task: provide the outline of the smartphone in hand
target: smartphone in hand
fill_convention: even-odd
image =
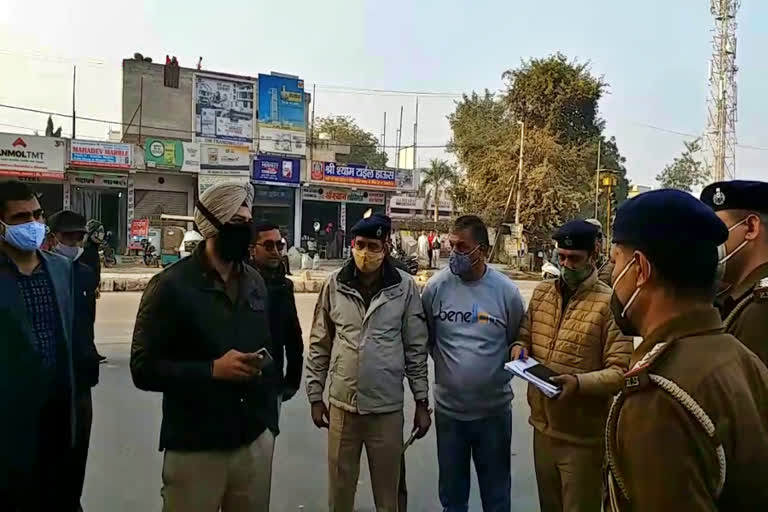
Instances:
[[[254,359],[254,364],[258,369],[262,370],[270,365],[274,363],[273,358],[269,352],[266,348],[262,347],[254,353],[261,356],[261,359]]]

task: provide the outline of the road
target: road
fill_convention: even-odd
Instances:
[[[108,510],[113,512],[160,511],[162,502],[160,494],[162,455],[157,449],[161,416],[161,395],[137,390],[132,383],[128,367],[131,336],[140,293],[104,293],[98,304],[96,335],[98,350],[109,358],[101,367],[100,383],[94,390],[94,419],[83,503],[87,512]],[[306,397],[301,393],[284,405],[281,420],[281,433],[277,440],[274,458],[271,511],[276,512],[298,511],[315,512],[327,510],[326,432],[316,429],[311,422]],[[528,411],[523,388],[518,381],[515,385],[516,396],[513,404],[512,480],[513,510],[527,512],[539,510],[532,458],[532,431],[527,423]],[[433,428],[425,438],[415,443],[407,452],[407,472],[410,512],[438,511],[436,446]],[[356,510],[362,512],[374,512],[367,465],[363,456]],[[306,341],[317,294],[296,294],[297,303]],[[482,510],[474,474],[470,511]],[[517,282],[527,304],[536,283]],[[411,419],[413,412],[412,403],[407,400],[406,417]]]

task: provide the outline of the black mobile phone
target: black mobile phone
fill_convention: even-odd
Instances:
[[[562,386],[552,381],[551,378],[560,375],[544,365],[538,364],[528,368],[524,371],[540,379],[545,382],[549,383],[559,388]]]
[[[272,364],[274,361],[271,355],[267,349],[263,347],[256,351],[256,354],[263,356],[260,360],[255,360],[255,366],[260,369],[263,369]]]

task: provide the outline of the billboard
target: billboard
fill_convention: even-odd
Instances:
[[[254,136],[255,98],[255,84],[251,81],[197,74],[194,76],[193,97],[195,112],[195,137],[198,142],[232,144],[252,146]]]
[[[350,202],[368,204],[377,204],[381,205],[385,204],[385,192],[381,191],[358,191],[340,189],[325,187],[310,186],[306,187],[302,190],[302,199],[307,200],[338,202]]]
[[[333,162],[326,162],[312,161],[311,181],[321,181],[329,183],[334,183],[352,185],[359,185],[380,187],[392,189],[396,188],[396,174],[395,170],[381,170],[371,169],[366,166],[357,164],[337,164]]]
[[[0,175],[30,178],[42,178],[63,180],[66,154],[65,140],[59,138],[0,133]]]
[[[244,146],[227,146],[206,144],[202,144],[200,154],[200,174],[236,175],[250,177],[250,154],[248,148]]]
[[[132,144],[99,142],[77,140],[71,140],[70,166],[77,167],[119,169],[129,170],[132,166],[133,148]]]
[[[304,155],[306,151],[306,134],[304,88],[303,80],[288,77],[260,74],[258,87],[259,93],[258,118],[259,124],[259,151],[282,153],[294,155]]]
[[[253,160],[253,168],[252,181],[259,183],[292,186],[299,186],[300,176],[300,160],[296,159],[265,155],[260,155],[258,158]]]
[[[179,141],[154,139],[155,138],[147,138],[145,142],[145,157],[146,168],[153,169],[174,170],[188,172],[199,172],[200,164],[200,153],[199,144]]]

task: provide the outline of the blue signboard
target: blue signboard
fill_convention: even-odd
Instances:
[[[276,157],[278,156],[260,155],[253,160],[252,182],[292,186],[298,187],[300,179],[300,159]]]
[[[265,75],[259,75],[258,90],[259,149],[263,151],[303,155],[306,151],[306,131],[304,85],[303,80],[283,76]]]

